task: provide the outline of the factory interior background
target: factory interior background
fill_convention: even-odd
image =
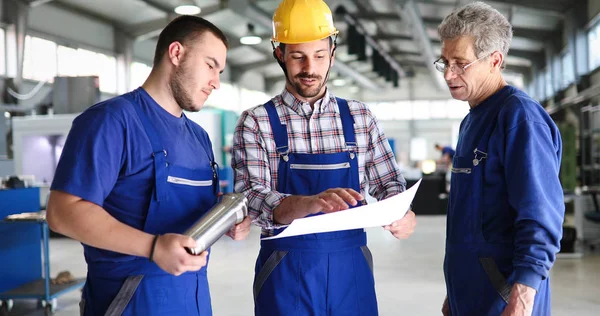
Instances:
[[[220,170],[222,192],[233,192],[233,175],[230,152],[235,125],[242,111],[266,102],[283,90],[286,78],[271,53],[272,15],[280,1],[245,0],[0,0],[0,194],[0,221],[11,214],[45,211],[50,185],[73,119],[89,106],[139,87],[150,73],[157,35],[178,14],[192,14],[204,17],[225,32],[231,44],[220,88],[212,93],[201,112],[185,114],[208,132]],[[456,146],[460,122],[469,113],[468,103],[452,99],[443,78],[433,65],[442,48],[436,29],[444,17],[468,0],[328,0],[339,34],[335,61],[327,88],[337,96],[364,101],[379,120],[409,187],[422,178],[413,206],[418,223],[413,237],[399,241],[379,227],[367,228],[368,242],[373,256],[380,315],[439,315],[446,292],[442,267],[443,261],[448,197],[445,184],[446,170],[439,165],[440,153],[433,145]],[[600,212],[596,196],[600,190],[600,0],[499,0],[485,1],[507,17],[515,32],[505,65],[504,76],[508,83],[521,89],[543,105],[561,131],[563,153],[560,174],[566,209],[560,252],[551,274],[553,315],[597,315],[600,308],[600,223],[590,220],[589,212]],[[55,233],[40,230],[40,225],[0,225],[0,295],[24,284],[56,279],[60,272],[69,272],[76,286],[65,285],[66,292],[46,303],[43,297],[11,300],[2,300],[1,312],[10,315],[79,315],[80,290],[87,272],[81,243]],[[249,238],[238,243],[223,237],[212,248],[209,277],[214,315],[253,315],[252,283],[261,230],[253,226]]]

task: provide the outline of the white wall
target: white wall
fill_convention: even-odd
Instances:
[[[41,5],[31,9],[29,13],[29,28],[37,32],[54,36],[73,42],[77,42],[110,51],[114,51],[114,28],[109,24],[88,18],[80,16],[66,10],[50,5]]]
[[[56,166],[55,147],[51,143],[49,137],[39,135],[23,136],[22,143],[22,159],[21,163],[22,167],[21,175],[34,175],[37,182],[50,183],[53,179]]]
[[[133,47],[133,52],[134,60],[138,60],[148,64],[150,67],[152,64],[154,56],[155,48],[157,41],[155,40],[144,40],[142,41],[135,41]]]
[[[433,119],[429,120],[425,120],[405,121],[380,121],[382,127],[387,138],[395,139],[395,147],[397,159],[405,165],[409,163],[409,158],[411,138],[423,138],[426,142],[426,159],[438,159],[441,154],[434,147],[435,142],[444,145],[449,145],[455,148],[456,144],[456,136],[457,130],[456,126],[460,124],[461,120],[457,119]],[[411,136],[411,124],[413,124],[413,133]]]
[[[588,20],[589,20],[593,19],[596,15],[600,14],[600,1],[596,0],[588,0]]]

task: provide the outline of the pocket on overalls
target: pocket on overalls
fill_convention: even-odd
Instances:
[[[255,302],[256,302],[261,289],[268,278],[277,266],[283,259],[287,255],[288,251],[274,250],[265,262],[256,276],[254,283],[253,289],[253,293]]]
[[[80,316],[84,316],[85,310],[85,299],[84,301],[83,297],[79,303]]]
[[[451,178],[450,195],[451,204],[448,209],[448,219],[447,240],[453,243],[473,242],[475,238],[476,207],[472,204],[478,202],[473,198],[477,197],[474,191],[476,189],[477,175],[472,173],[478,169],[473,169],[473,157],[466,157],[454,156],[451,170],[452,174]]]
[[[365,245],[360,247],[363,254],[365,258],[372,273],[373,273],[373,259],[372,254],[368,246]]]
[[[105,316],[117,316],[121,315],[129,303],[134,294],[143,278],[143,275],[139,275],[135,276],[131,276],[126,279],[120,289],[118,293],[111,303],[106,312]]]
[[[488,257],[483,257],[478,259],[479,260],[487,276],[493,287],[503,300],[508,305],[511,292],[511,287],[506,278],[501,272],[498,267],[494,258]]]

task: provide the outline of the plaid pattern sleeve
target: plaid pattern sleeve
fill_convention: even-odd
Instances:
[[[266,149],[266,145],[259,130],[259,125],[257,117],[250,112],[246,111],[241,116],[234,133],[232,163],[235,181],[234,188],[236,192],[243,193],[248,200],[250,216],[255,224],[267,230],[277,228],[273,219],[273,211],[288,194],[280,193],[272,189],[272,183],[271,178],[276,177],[276,170],[271,170],[269,162],[269,155]]]
[[[233,145],[232,166],[234,170],[235,191],[242,193],[249,199],[249,212],[255,224],[263,228],[263,235],[272,236],[273,229],[279,227],[273,221],[273,211],[289,194],[278,193],[278,166],[280,159],[276,147],[267,112],[263,104],[243,112],[239,120],[234,134]],[[296,99],[291,93],[285,91],[272,99],[282,124],[287,126],[289,151],[295,153],[310,153],[317,154],[341,152],[347,150],[344,139],[342,125],[335,97],[328,92],[323,99],[314,104],[314,109],[309,104]],[[363,195],[368,183],[370,195],[380,200],[402,192],[405,188],[405,181],[399,170],[388,142],[376,119],[367,107],[361,102],[349,100],[348,104],[355,122],[354,127],[357,144],[356,152],[358,157],[360,188]]]

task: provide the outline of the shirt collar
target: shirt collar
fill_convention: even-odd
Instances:
[[[312,116],[313,110],[309,103],[298,99],[291,93],[285,88],[284,88],[281,94],[282,102],[289,107],[294,111],[305,116]],[[333,106],[336,102],[334,97],[327,88],[325,95],[320,99],[315,102],[314,107],[318,112],[318,114],[323,114],[329,112],[338,113],[339,111],[337,107]]]

